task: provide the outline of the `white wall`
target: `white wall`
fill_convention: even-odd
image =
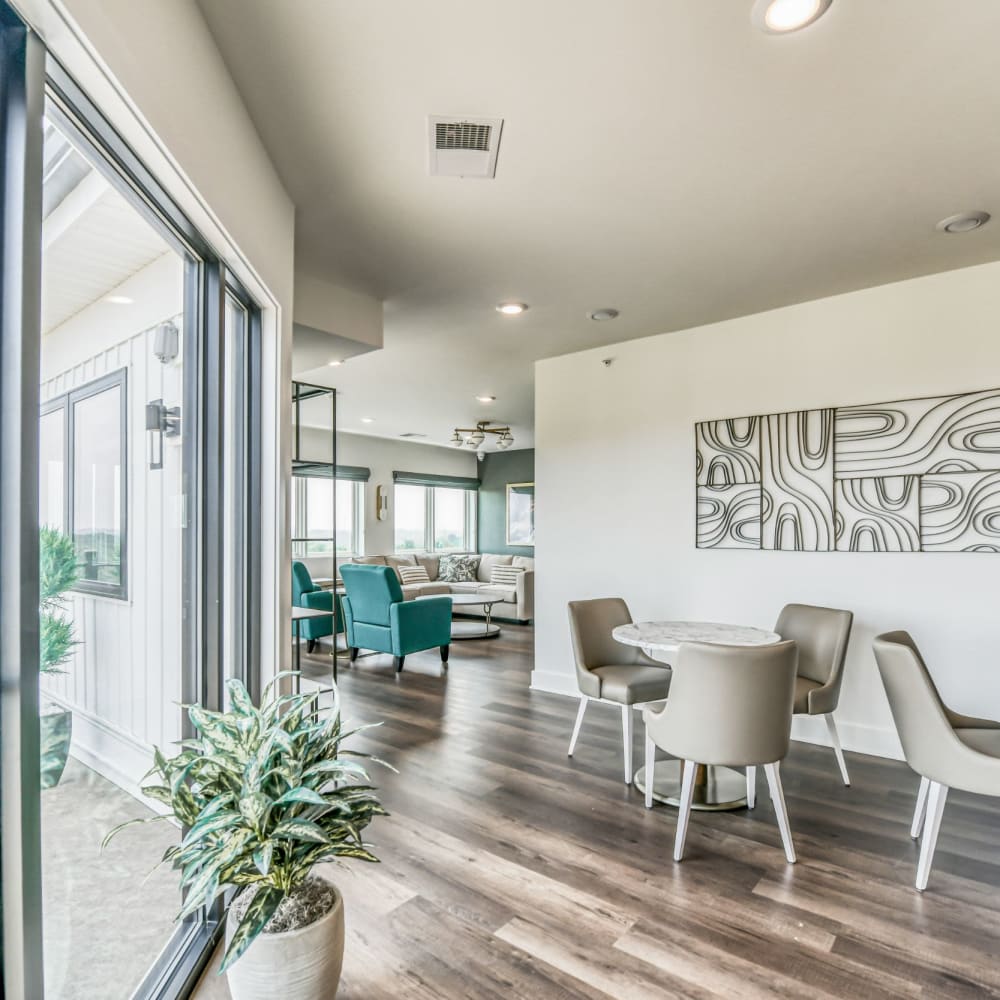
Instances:
[[[536,365],[536,556],[542,567],[536,590],[537,622],[534,688],[568,693],[576,691],[565,611],[569,599],[614,595],[626,597],[635,618],[707,619],[770,627],[784,603],[794,601],[852,609],[856,617],[838,718],[844,745],[865,752],[898,756],[899,746],[871,652],[872,636],[890,628],[908,628],[920,644],[944,697],[958,710],[1000,719],[1000,557],[988,554],[822,554],[695,550],[694,423],[701,420],[975,390],[1000,386],[1000,264],[994,263],[848,294],[698,328],[542,361]],[[820,720],[796,719],[794,736],[825,743]]]

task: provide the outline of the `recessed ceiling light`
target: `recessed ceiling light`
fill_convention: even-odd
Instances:
[[[618,317],[619,311],[613,308],[597,309],[588,314],[591,320],[600,322],[612,320]]]
[[[328,366],[332,367],[336,367],[341,366],[345,363],[343,359],[339,359],[337,360],[333,360],[328,363]]]
[[[481,403],[490,403],[495,402],[497,397],[492,395],[479,395],[474,398]]]
[[[751,15],[753,25],[770,34],[784,34],[798,30],[815,22],[829,7],[833,0],[755,0]]]
[[[112,304],[121,305],[131,304],[135,301],[128,296],[120,295],[111,295],[106,297],[105,301]]]
[[[369,424],[374,422],[374,418],[366,417],[362,417],[360,422],[364,423]]]
[[[970,211],[951,216],[940,221],[936,226],[936,230],[951,234],[961,234],[973,231],[985,225],[991,218],[990,213],[983,211]]]
[[[528,305],[524,303],[514,302],[499,303],[496,307],[497,311],[505,315],[519,315],[528,309]]]

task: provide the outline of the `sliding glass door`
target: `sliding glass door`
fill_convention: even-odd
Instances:
[[[16,233],[4,220],[0,459],[4,493],[0,524],[3,708],[4,983],[7,997],[42,997],[59,1000],[179,996],[189,989],[219,930],[219,913],[198,913],[179,926],[173,922],[182,902],[174,873],[165,865],[149,873],[184,833],[170,818],[130,827],[102,851],[105,833],[124,820],[157,816],[140,789],[156,746],[169,754],[177,741],[192,734],[180,704],[194,701],[219,709],[226,676],[241,676],[255,688],[259,661],[259,480],[260,321],[256,305],[72,80],[53,64],[43,76],[40,48],[0,1],[3,31],[1,103],[5,204],[21,212]]]

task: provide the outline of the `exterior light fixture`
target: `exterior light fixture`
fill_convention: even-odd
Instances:
[[[181,407],[166,407],[162,398],[147,403],[145,410],[146,417],[145,422],[146,430],[149,434],[149,470],[159,470],[163,468],[163,437],[174,437],[181,433],[180,419]]]

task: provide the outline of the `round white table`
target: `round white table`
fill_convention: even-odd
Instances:
[[[719,623],[680,621],[651,621],[619,626],[612,631],[613,638],[619,642],[659,654],[676,654],[683,643],[692,642],[753,646],[774,644],[782,640],[777,633],[757,628]],[[734,810],[746,805],[746,783],[744,774],[728,767],[699,765],[696,772],[693,808],[705,811]],[[653,796],[655,801],[675,806],[679,805],[681,762],[673,758],[657,759]],[[635,772],[634,783],[640,791],[645,792],[646,776],[644,767]]]

